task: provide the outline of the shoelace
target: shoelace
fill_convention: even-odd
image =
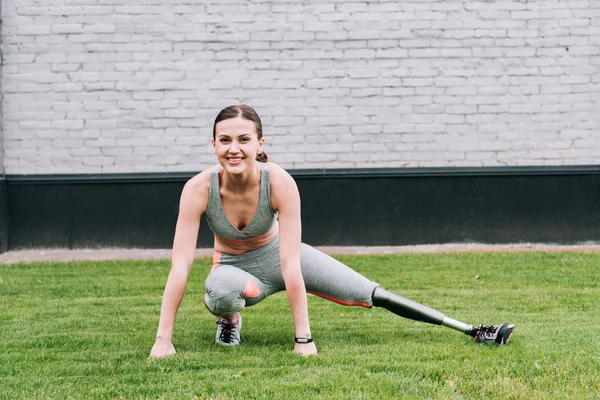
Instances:
[[[224,342],[225,343],[230,343],[231,341],[231,337],[234,332],[236,325],[232,324],[220,319],[216,323],[221,326],[221,332],[219,337],[220,341]]]
[[[496,332],[498,327],[494,326],[485,326],[481,325],[478,329],[477,334],[478,337],[490,338],[491,339]]]

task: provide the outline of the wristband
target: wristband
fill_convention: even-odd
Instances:
[[[295,337],[295,342],[298,343],[302,343],[302,344],[314,342],[312,338],[303,338]]]

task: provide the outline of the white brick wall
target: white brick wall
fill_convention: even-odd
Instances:
[[[2,17],[4,166],[7,174],[144,172],[163,171],[198,171],[214,163],[210,139],[213,118],[223,106],[243,102],[255,107],[263,119],[269,157],[288,168],[392,167],[600,164],[600,0],[483,0],[336,1],[154,0],[2,0]]]
[[[5,174],[4,167],[4,139],[3,128],[1,123],[2,119],[2,110],[0,110],[0,179],[3,179]],[[0,50],[0,76],[2,76],[2,72],[3,56]],[[2,100],[2,93],[2,82],[0,79],[0,104]],[[0,10],[0,29],[1,31],[2,24],[1,19],[2,21],[1,7]],[[2,42],[2,37],[0,35],[0,46]],[[3,2],[0,0],[0,8]]]

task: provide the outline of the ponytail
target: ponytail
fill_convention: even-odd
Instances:
[[[264,151],[256,155],[256,161],[263,162],[268,162],[268,157],[267,155]]]

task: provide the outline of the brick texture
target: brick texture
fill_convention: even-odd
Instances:
[[[2,119],[2,110],[0,110],[0,185],[5,176],[4,161],[4,137],[3,128],[1,123]],[[4,218],[4,213],[6,205],[6,202],[1,193],[0,195],[0,222],[3,222]],[[0,252],[5,251],[5,246],[6,244],[4,238],[4,231],[0,228]],[[2,4],[1,0],[0,1],[0,33],[2,30]],[[2,76],[3,55],[0,50],[0,76]],[[0,94],[2,94],[2,79],[0,79]],[[0,107],[2,103],[2,98],[0,95]],[[0,45],[2,42],[2,38],[0,35]],[[0,186],[0,192],[4,187]]]
[[[600,164],[600,2],[587,0],[472,1],[468,0],[335,1],[151,0],[2,0],[2,114],[4,158],[0,162],[8,174],[200,171],[215,162],[210,143],[212,122],[221,107],[244,102],[256,108],[262,118],[269,157],[287,168],[340,168]]]

